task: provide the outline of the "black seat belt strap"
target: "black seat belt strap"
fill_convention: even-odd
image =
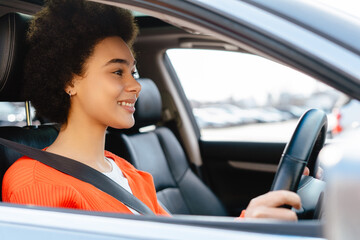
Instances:
[[[11,141],[6,139],[0,138],[0,144],[10,148],[59,171],[92,185],[104,192],[112,196],[127,206],[137,211],[143,215],[155,215],[145,204],[114,181],[105,175],[98,171],[82,163],[66,157],[45,151]]]

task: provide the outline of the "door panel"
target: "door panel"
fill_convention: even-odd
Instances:
[[[278,163],[285,145],[284,143],[269,143],[245,142],[200,141],[200,147],[204,165],[203,170],[204,178],[207,179],[208,183],[217,196],[221,199],[226,206],[230,214],[234,216],[238,216],[242,210],[246,207],[250,199],[269,191]]]

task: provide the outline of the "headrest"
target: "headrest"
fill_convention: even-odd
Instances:
[[[139,79],[138,81],[142,86],[140,94],[135,104],[135,108],[136,110],[134,114],[135,124],[134,129],[138,129],[145,126],[153,125],[161,120],[162,106],[161,96],[159,91],[157,87],[154,82],[150,79]]]
[[[27,49],[26,42],[26,34],[28,27],[28,25],[32,17],[31,16],[18,13],[8,13],[0,18],[0,101],[23,101],[25,100],[21,93],[23,92],[21,88],[23,85],[23,79],[24,61]]]

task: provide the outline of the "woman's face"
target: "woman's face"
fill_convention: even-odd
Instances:
[[[74,77],[73,86],[68,86],[66,91],[71,93],[71,105],[69,113],[69,121],[77,117],[81,121],[87,121],[91,123],[107,127],[108,126],[116,128],[131,128],[134,124],[133,114],[135,110],[134,105],[141,89],[140,84],[134,79],[133,75],[135,71],[135,60],[131,52],[125,42],[119,37],[108,37],[97,44],[94,49],[93,53],[85,63],[85,75]]]

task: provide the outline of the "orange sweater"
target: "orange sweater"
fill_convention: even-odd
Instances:
[[[3,201],[8,202],[22,204],[31,204],[40,206],[81,209],[83,210],[96,211],[127,213],[132,214],[128,208],[118,200],[90,184],[58,171],[33,159],[24,156],[16,161],[7,171],[3,179],[2,194]],[[158,204],[152,176],[148,173],[136,169],[129,163],[125,160],[109,152],[105,151],[105,156],[114,160],[120,168],[127,179],[133,194],[150,208],[155,214],[164,215],[170,215]]]

